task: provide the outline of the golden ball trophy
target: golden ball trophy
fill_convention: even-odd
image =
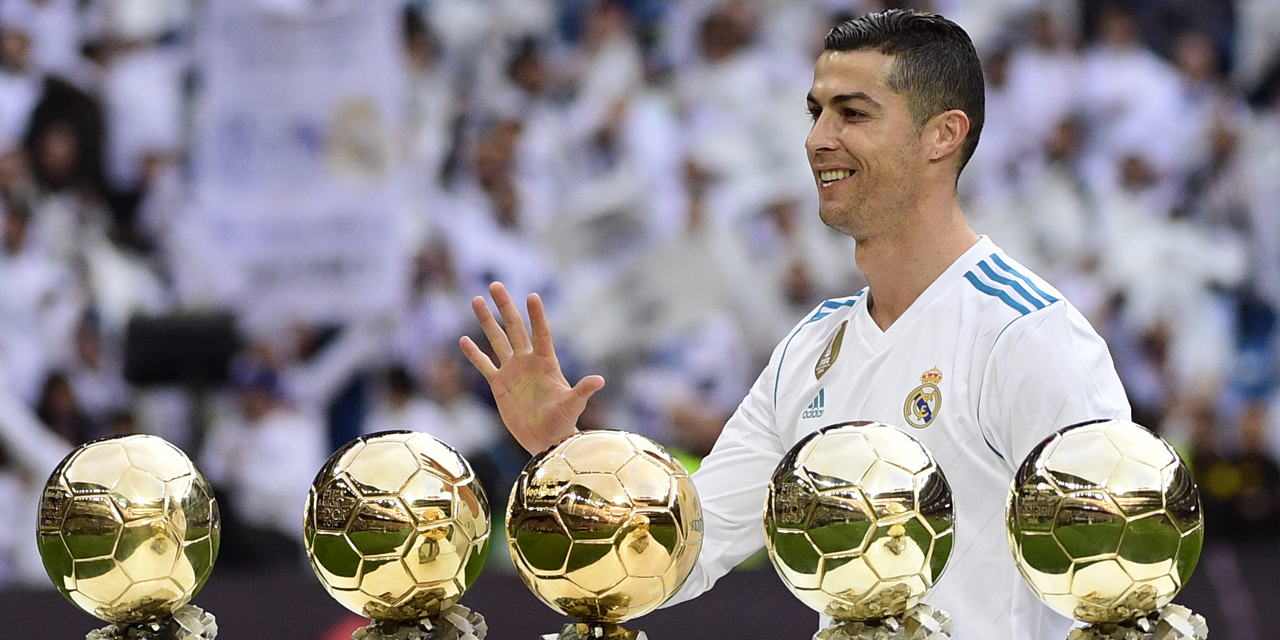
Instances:
[[[590,431],[579,433],[535,456],[526,466],[513,489],[508,508],[507,531],[511,553],[520,576],[533,593],[547,605],[580,621],[566,625],[559,634],[542,635],[542,640],[645,640],[644,632],[624,630],[619,624],[652,611],[677,592],[695,565],[702,543],[702,514],[695,488],[685,468],[658,444],[642,436],[618,431]]]
[[[147,435],[130,435],[97,440],[77,448],[57,466],[46,484],[39,507],[38,546],[46,570],[58,590],[78,608],[112,625],[89,633],[86,640],[214,640],[218,630],[213,616],[188,603],[209,579],[218,551],[221,527],[218,508],[209,484],[184,453],[161,438]]]
[[[1204,618],[1170,602],[1193,572],[1203,544],[1203,518],[1198,491],[1187,467],[1169,444],[1137,424],[1120,420],[1103,420],[1073,425],[1062,429],[1035,447],[1019,468],[1009,494],[1006,525],[1015,562],[1034,592],[1053,610],[1089,625],[1070,631],[1069,640],[1206,640],[1208,633]]]
[[[306,502],[304,522],[305,547],[312,566],[324,588],[342,605],[374,622],[352,634],[353,640],[481,640],[488,630],[483,617],[456,602],[474,583],[487,557],[490,532],[489,506],[481,486],[468,463],[454,448],[425,433],[398,431],[359,437],[335,452],[317,474]]]
[[[769,484],[764,517],[768,554],[784,583],[805,604],[834,618],[834,625],[813,635],[814,640],[944,640],[951,637],[953,624],[949,614],[919,602],[942,574],[953,547],[955,517],[950,486],[929,452],[910,435],[892,426],[875,422],[851,422],[824,427],[801,440],[782,458]]]

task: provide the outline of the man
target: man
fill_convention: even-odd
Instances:
[[[302,547],[298,526],[314,470],[323,465],[328,453],[323,425],[313,415],[297,411],[285,402],[280,381],[275,369],[262,355],[256,354],[233,371],[239,403],[238,411],[221,415],[214,423],[202,450],[199,465],[226,501],[223,505],[223,525],[228,534],[228,543],[221,551],[226,562],[237,567],[255,567],[273,563],[289,564],[299,558]]]
[[[893,11],[856,18],[833,29],[817,62],[808,102],[814,121],[806,145],[819,192],[821,220],[857,240],[856,259],[870,286],[851,297],[826,301],[785,338],[694,477],[703,503],[706,536],[699,564],[676,599],[692,598],[763,544],[761,513],[767,482],[778,460],[797,441],[825,424],[871,419],[900,426],[925,443],[950,479],[957,513],[955,549],[946,573],[925,600],[953,614],[956,640],[1061,640],[1070,624],[1040,604],[1017,576],[1003,529],[1004,500],[1013,471],[1033,446],[1056,429],[1091,418],[1129,418],[1129,407],[1105,345],[1077,310],[1054,289],[967,227],[954,190],[958,174],[976,145],[983,118],[983,82],[979,62],[968,36],[954,23],[935,15]],[[576,417],[604,379],[589,375],[572,388],[560,373],[540,300],[529,296],[532,341],[511,298],[497,282],[489,288],[506,324],[505,334],[480,297],[472,305],[500,362],[496,367],[468,337],[461,348],[491,384],[507,427],[528,450],[537,451],[573,433]]]

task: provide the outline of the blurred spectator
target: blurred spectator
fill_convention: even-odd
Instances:
[[[327,457],[328,450],[324,429],[316,418],[289,407],[282,399],[278,376],[269,363],[260,359],[243,363],[237,372],[236,410],[219,417],[208,434],[199,464],[217,491],[224,515],[225,540],[222,552],[230,565],[255,567],[271,563],[297,561],[300,557],[303,507],[312,478]]]
[[[357,436],[361,430],[365,412],[364,399],[366,374],[383,358],[390,337],[386,321],[380,317],[339,326],[299,322],[289,327],[287,339],[282,340],[283,347],[258,346],[256,355],[279,372],[281,396],[292,406],[305,415],[328,420],[324,432],[330,449],[335,449]]]
[[[1159,354],[1166,407],[1185,423],[1211,412],[1220,392],[1232,352],[1229,300],[1218,292],[1241,283],[1245,275],[1246,258],[1242,245],[1232,236],[1215,235],[1191,222],[1167,220],[1169,204],[1156,185],[1155,170],[1139,156],[1125,156],[1120,172],[1122,189],[1099,198],[1098,209],[1103,229],[1100,255],[1105,274],[1125,300],[1121,321],[1132,328],[1132,335],[1155,350],[1135,349],[1128,353]],[[1113,350],[1124,346],[1112,344]]]
[[[1030,15],[1030,37],[1028,42],[1014,48],[1009,55],[1007,74],[1008,91],[1011,104],[1009,114],[1010,120],[1003,125],[1013,130],[1014,138],[1025,139],[1030,144],[1045,144],[1054,136],[1058,125],[1080,108],[1079,97],[1082,61],[1072,45],[1065,28],[1048,7],[1040,7]]]
[[[86,62],[81,54],[82,32],[80,10],[76,0],[5,0],[0,6],[0,13],[15,13],[26,27],[30,37],[30,56],[32,65],[44,74],[55,75],[80,83],[87,78]]]
[[[1232,76],[1238,86],[1252,88],[1262,81],[1265,73],[1280,57],[1280,13],[1280,5],[1270,0],[1236,0],[1230,4],[1234,6],[1237,14],[1235,42],[1230,48],[1235,64]]]
[[[435,353],[428,359],[424,376],[429,388],[428,397],[435,402],[442,412],[442,420],[439,425],[441,439],[456,443],[457,449],[472,457],[482,455],[507,436],[495,411],[480,400],[468,387],[465,376],[466,372],[462,358],[457,351],[450,349]]]
[[[125,410],[114,410],[108,414],[105,420],[106,430],[107,436],[119,436],[136,434],[141,433],[136,418],[132,412]]]
[[[1197,482],[1202,492],[1206,519],[1228,538],[1274,542],[1276,527],[1280,526],[1280,466],[1266,448],[1265,437],[1267,410],[1261,402],[1249,402],[1242,419],[1243,449],[1239,455],[1222,456],[1213,440],[1215,426],[1206,426],[1198,434],[1194,458]]]
[[[23,586],[48,588],[50,584],[36,547],[36,537],[31,533],[37,529],[38,505],[43,493],[44,484],[57,465],[71,450],[71,444],[46,427],[31,410],[28,404],[0,384],[0,512],[8,515],[0,520],[0,584],[18,584]]]
[[[72,275],[64,266],[51,259],[32,245],[29,214],[21,206],[10,206],[4,212],[3,244],[0,248],[0,310],[0,365],[7,386],[34,405],[45,378],[45,368],[54,366],[70,346],[72,333],[79,307],[79,300]]]
[[[41,76],[31,61],[32,30],[32,17],[25,3],[9,1],[0,6],[0,148],[7,150],[18,144],[26,130],[31,114],[41,94]]]
[[[34,218],[36,235],[43,250],[56,259],[65,262],[81,259],[84,247],[108,238],[114,226],[106,205],[105,176],[103,166],[103,120],[98,100],[77,88],[60,80],[49,78],[44,81],[42,97],[34,109],[24,142],[36,188],[31,206]]]
[[[442,46],[420,12],[407,6],[404,12],[404,27],[408,85],[406,90],[407,108],[404,142],[409,168],[415,177],[414,182],[424,185],[429,196],[441,178],[450,150],[458,112],[460,106],[453,80],[442,60]],[[414,233],[420,239],[427,233],[429,221],[422,221],[421,228],[415,228]]]
[[[188,64],[187,55],[178,48],[142,41],[127,41],[114,45],[103,73],[101,92],[107,124],[111,134],[107,139],[108,175],[114,188],[122,190],[135,189],[141,184],[145,159],[152,154],[177,152],[182,141],[183,89]]]
[[[1181,156],[1174,169],[1182,177],[1199,171],[1211,170],[1225,166],[1229,149],[1222,149],[1226,141],[1219,138],[1225,130],[1242,120],[1245,113],[1242,94],[1225,83],[1215,45],[1205,33],[1198,31],[1188,31],[1180,35],[1175,43],[1174,58],[1180,77],[1180,99],[1176,106],[1181,112],[1180,121],[1186,124],[1179,128]]]
[[[469,326],[470,298],[462,293],[451,248],[443,238],[437,238],[424,247],[416,256],[407,305],[399,319],[394,342],[394,357],[404,362],[419,363],[426,362],[429,355],[442,348],[452,348],[456,340]]]
[[[625,7],[617,0],[602,0],[590,12],[581,46],[573,51],[566,70],[574,87],[574,95],[567,118],[569,140],[578,143],[596,134],[609,120],[620,101],[624,101],[640,87],[643,80],[643,67],[641,53],[633,31],[633,26]]]
[[[555,213],[563,194],[559,190],[565,185],[566,157],[564,109],[553,97],[552,79],[544,61],[542,46],[533,35],[524,35],[520,39],[492,49],[483,61],[474,98],[488,122],[481,122],[480,129],[492,131],[489,124],[496,122],[511,135],[508,147],[490,147],[486,144],[497,140],[482,135],[475,150],[476,174],[484,181],[494,180],[487,174],[492,170],[500,171],[519,200],[519,226],[524,234],[539,233]]]
[[[429,384],[430,394],[423,395],[413,374],[403,366],[389,368],[383,380],[384,398],[366,422],[365,433],[374,433],[382,431],[405,430],[427,433],[451,445],[469,459],[483,455],[503,436],[503,429],[493,410],[482,403],[469,391],[463,378],[464,372],[452,351],[433,353],[426,363],[425,379]]]
[[[442,440],[444,434],[440,434],[435,426],[439,421],[439,409],[419,394],[412,376],[408,370],[401,366],[389,368],[383,380],[384,396],[383,400],[374,410],[365,423],[365,431],[370,434],[386,431],[419,431],[431,433]]]
[[[1250,177],[1249,188],[1237,195],[1248,202],[1251,226],[1254,230],[1251,238],[1252,264],[1256,279],[1255,288],[1260,296],[1273,306],[1280,305],[1280,204],[1280,181],[1273,179],[1280,169],[1280,62],[1275,77],[1259,92],[1261,104],[1256,119],[1249,123],[1240,136],[1241,146],[1240,160],[1236,165]]]
[[[771,154],[770,101],[761,98],[772,94],[769,69],[762,52],[752,46],[755,18],[741,2],[729,2],[710,14],[702,21],[698,35],[700,58],[698,62],[678,71],[676,84],[687,143],[687,160],[707,176],[706,214],[732,224],[762,205],[761,199],[767,195],[769,172],[775,161]]]
[[[743,342],[742,334],[732,317],[725,315],[710,315],[696,325],[669,337],[661,350],[650,354],[646,364],[632,372],[626,381],[626,392],[638,415],[637,430],[657,439],[679,447],[699,458],[709,453],[723,426],[749,388],[753,371],[758,363],[752,361],[736,346]]]
[[[527,458],[511,441],[494,408],[484,402],[467,384],[462,356],[451,346],[447,349],[434,351],[424,358],[420,376],[399,365],[389,368],[383,378],[381,396],[364,427],[366,435],[383,431],[407,430],[427,433],[452,446],[468,460],[494,504],[502,503]]]
[[[750,242],[753,266],[769,281],[762,289],[781,292],[783,305],[778,312],[788,317],[801,317],[825,299],[860,289],[866,284],[852,259],[853,242],[849,238],[815,222],[805,211],[804,200],[797,189],[781,189],[766,199],[767,207],[752,223]]]
[[[522,127],[518,121],[500,121],[484,125],[470,153],[470,166],[459,178],[448,197],[439,204],[436,218],[453,250],[460,288],[466,292],[483,292],[490,281],[499,280],[505,282],[517,298],[537,290],[554,303],[556,289],[553,270],[542,248],[532,240],[537,221],[528,219],[522,198],[511,172],[514,149]]]
[[[985,111],[993,126],[982,130],[981,143],[966,166],[963,197],[980,206],[998,206],[1000,198],[1012,195],[1009,186],[1017,184],[1020,170],[1035,149],[1035,134],[1021,126],[1021,115],[1025,106],[1017,104],[1014,89],[1010,82],[1010,51],[1001,47],[987,57],[984,65],[985,89]],[[1017,252],[1012,245],[1008,250]]]
[[[1167,192],[1174,186],[1164,181],[1179,155],[1178,140],[1165,134],[1165,123],[1177,121],[1178,83],[1173,66],[1142,45],[1138,28],[1133,15],[1119,4],[1108,4],[1098,17],[1097,38],[1087,50],[1080,82],[1080,100],[1093,129],[1087,160],[1086,177],[1100,194],[1122,189],[1119,167],[1130,158],[1140,158],[1147,166],[1152,177],[1150,186]]]
[[[96,424],[108,427],[107,431],[115,431],[110,428],[109,418],[128,407],[129,392],[123,377],[122,364],[119,360],[119,354],[109,353],[96,319],[93,315],[86,314],[77,327],[75,337],[75,357],[68,377],[76,396],[80,399],[85,411]]]
[[[99,435],[71,385],[64,373],[56,371],[49,374],[46,378],[36,405],[36,414],[40,420],[63,439],[75,445],[80,445],[95,439]]]

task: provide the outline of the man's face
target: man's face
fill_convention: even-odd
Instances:
[[[888,88],[887,79],[896,58],[874,51],[825,51],[817,62],[808,104],[814,123],[805,144],[819,193],[819,214],[824,223],[858,240],[889,228],[895,223],[893,214],[904,209],[914,198],[922,169],[926,162],[920,137],[911,121],[906,97]]]

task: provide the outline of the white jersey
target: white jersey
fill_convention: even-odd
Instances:
[[[1006,255],[984,236],[931,284],[888,330],[882,331],[868,314],[866,289],[851,297],[826,301],[785,338],[694,477],[704,512],[705,538],[698,565],[673,602],[692,598],[764,545],[762,518],[767,483],[781,457],[802,438],[823,426],[857,420],[877,421],[902,427],[929,448],[952,487],[956,512],[955,545],[945,572],[924,601],[949,612],[955,620],[954,640],[1062,640],[1072,624],[1040,603],[1022,581],[1013,562],[1004,527],[1005,501],[1014,471],[1033,446],[1058,428],[1090,419],[1130,417],[1129,405],[1105,344],[1080,313],[1052,287]]]

